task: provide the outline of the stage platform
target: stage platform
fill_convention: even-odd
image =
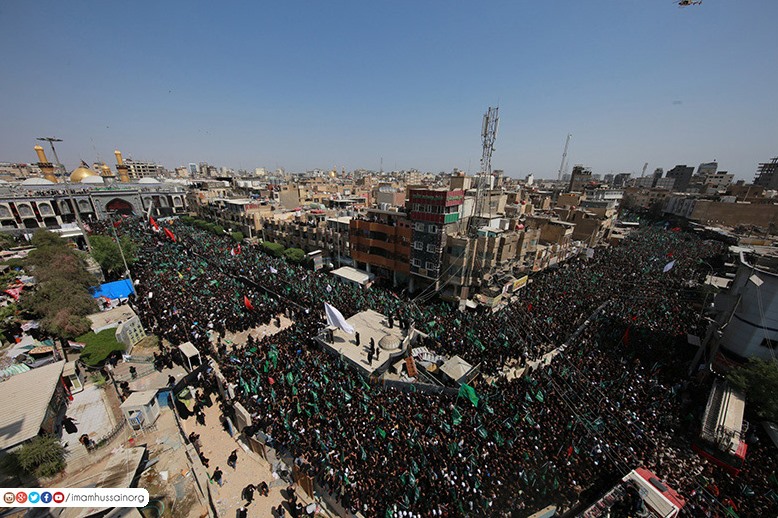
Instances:
[[[342,354],[343,358],[366,375],[381,374],[393,363],[402,356],[406,333],[396,325],[390,329],[385,316],[373,310],[368,310],[350,317],[347,321],[355,330],[355,334],[349,334],[336,327],[330,326],[325,328],[316,338],[324,349],[336,355]],[[369,354],[371,337],[380,350],[378,360],[374,357],[371,365],[368,361]],[[360,346],[355,344],[356,332],[360,338]],[[328,331],[331,331],[333,340],[329,340]]]

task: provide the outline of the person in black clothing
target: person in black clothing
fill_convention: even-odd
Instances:
[[[133,380],[137,378],[137,371],[135,367],[136,366],[130,366],[129,371],[130,374]]]
[[[236,518],[247,518],[247,509],[244,505],[244,507],[240,507],[236,512]]]
[[[249,484],[243,488],[241,495],[243,499],[247,500],[247,506],[251,504],[253,500],[254,494],[256,488],[253,484]]]
[[[212,476],[212,480],[218,483],[220,487],[222,486],[224,481],[222,477],[223,473],[218,466],[217,466]]]
[[[269,488],[268,484],[264,481],[262,481],[257,485],[257,489],[262,496],[268,496],[269,494]]]
[[[201,450],[199,453],[198,451],[198,455],[203,465],[207,468],[209,467],[209,459],[206,457],[205,456]]]
[[[233,450],[229,456],[227,461],[228,465],[234,469],[236,469],[237,455],[237,450]]]
[[[71,417],[65,416],[62,423],[65,429],[68,434],[72,434],[77,433],[78,430],[76,425],[77,421]]]
[[[355,335],[355,344],[358,346],[360,346],[360,337],[359,332],[356,332]]]

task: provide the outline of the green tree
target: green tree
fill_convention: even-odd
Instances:
[[[132,264],[135,261],[138,247],[129,237],[124,236],[120,239],[121,247],[121,252],[114,238],[110,236],[102,235],[94,235],[90,237],[92,249],[92,256],[100,265],[109,277],[121,277],[125,271],[121,253],[124,252],[124,257],[128,265]]]
[[[761,418],[775,422],[778,422],[778,382],[778,360],[763,360],[752,357],[748,363],[733,370],[727,377],[728,381],[745,392],[747,401],[754,405],[756,412]]]
[[[284,251],[283,256],[288,260],[295,263],[300,263],[304,260],[306,256],[305,252],[301,249],[297,248],[289,248]]]
[[[231,238],[232,236],[233,240],[239,243],[243,241],[244,237],[243,233],[239,231],[236,231],[231,233]]]
[[[18,246],[18,244],[13,237],[7,234],[0,233],[0,250],[7,250],[16,246]]]
[[[25,266],[36,277],[38,284],[35,290],[23,293],[20,307],[40,317],[43,330],[58,337],[70,339],[89,330],[90,324],[85,316],[98,310],[97,305],[87,289],[96,283],[96,279],[86,270],[85,263],[73,248],[58,236],[45,230],[39,230],[33,235],[32,242],[38,247],[28,255]]]
[[[19,466],[26,474],[31,475],[37,478],[52,477],[62,471],[66,467],[65,454],[65,449],[56,437],[48,436],[38,436],[20,448],[15,454]]]
[[[280,244],[266,241],[262,243],[262,247],[266,252],[275,257],[282,257],[284,250],[284,246]]]
[[[97,280],[86,270],[84,261],[78,255],[74,249],[69,246],[67,242],[56,235],[44,229],[40,229],[33,234],[32,243],[37,247],[28,254],[25,264],[40,284],[55,279],[66,279],[86,287],[93,286]]]

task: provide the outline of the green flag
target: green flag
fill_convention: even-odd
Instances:
[[[458,410],[456,406],[454,406],[452,414],[452,421],[454,426],[456,426],[460,424],[462,420],[462,416],[460,412]]]
[[[290,372],[288,372],[286,378],[288,383],[291,385],[294,383],[294,377],[292,373]]]
[[[544,396],[541,390],[538,390],[537,394],[536,395],[536,399],[540,402],[544,402]]]
[[[382,429],[379,426],[376,430],[376,433],[385,439],[386,437],[386,432]]]
[[[473,405],[477,407],[479,399],[474,388],[467,384],[462,384],[460,388],[458,396],[461,397],[466,397],[470,400]]]

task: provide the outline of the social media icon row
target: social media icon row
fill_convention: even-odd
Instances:
[[[40,493],[32,490],[29,494],[21,491],[16,493],[10,492],[6,492],[4,495],[4,502],[9,505],[14,503],[23,504],[28,502],[32,504],[36,504],[40,502],[44,504],[48,504],[52,502],[59,504],[64,502],[65,497],[62,492],[51,493],[47,491]]]

